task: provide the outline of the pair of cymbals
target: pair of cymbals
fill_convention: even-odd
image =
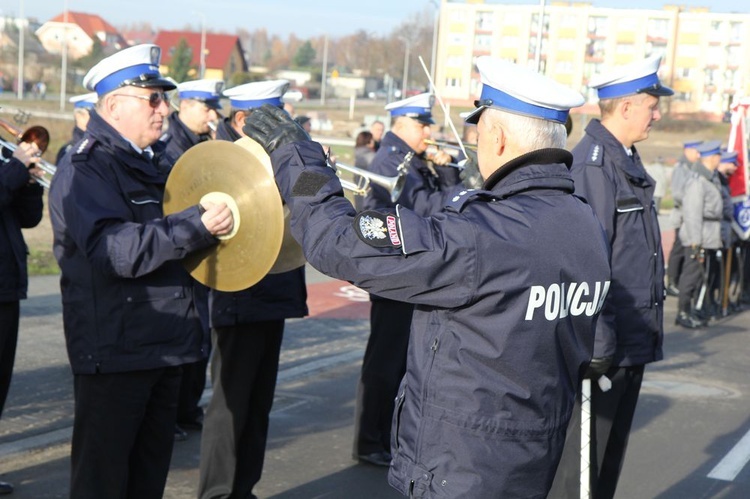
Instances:
[[[279,273],[305,264],[301,249],[288,233],[288,225],[285,221],[285,210],[270,168],[270,159],[261,146],[251,139],[245,138],[235,143],[224,141],[207,141],[194,146],[181,156],[171,171],[165,187],[164,208],[165,215],[181,211],[206,199],[226,202],[232,211],[236,230],[231,234],[220,239],[218,245],[190,254],[182,262],[195,279],[209,287],[222,291],[237,291],[249,288],[270,272]],[[290,247],[282,252],[282,244],[285,240]]]

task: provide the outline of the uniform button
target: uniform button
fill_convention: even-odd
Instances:
[[[133,301],[132,297],[127,297],[126,300],[127,302],[131,302]]]
[[[179,292],[175,292],[174,295],[174,297],[178,298],[180,295],[180,293]]]

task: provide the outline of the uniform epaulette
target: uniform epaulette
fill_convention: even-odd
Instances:
[[[599,166],[603,166],[603,149],[601,145],[596,143],[591,145],[587,156],[586,163],[588,165]]]
[[[91,150],[96,142],[96,140],[90,137],[85,137],[81,142],[77,144],[76,148],[73,152],[71,156],[71,161],[75,162],[78,161],[85,161],[88,157]]]
[[[493,192],[474,189],[466,189],[459,191],[447,201],[445,208],[457,212],[461,212],[468,203],[479,200],[492,201],[496,199]]]

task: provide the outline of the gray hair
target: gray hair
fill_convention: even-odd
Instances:
[[[483,112],[480,119],[485,120],[485,124],[489,127],[500,125],[504,128],[513,132],[512,137],[519,149],[527,152],[547,148],[565,148],[567,140],[567,134],[564,124],[507,112],[498,109],[490,108]]]

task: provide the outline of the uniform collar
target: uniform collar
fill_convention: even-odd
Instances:
[[[573,182],[569,172],[573,159],[572,154],[564,149],[548,148],[527,153],[508,162],[495,172],[486,181],[483,188],[501,193],[503,197],[532,188],[548,188],[565,190],[572,193],[574,189]]]
[[[606,154],[613,157],[613,163],[630,177],[644,181],[648,178],[646,172],[641,162],[640,157],[635,146],[630,147],[632,155],[627,154],[625,146],[605,127],[601,123],[599,119],[592,119],[587,126],[585,132],[597,141],[602,142],[605,147]]]
[[[217,126],[216,137],[217,140],[222,140],[229,141],[233,142],[242,138],[240,134],[232,127],[230,122],[230,118],[227,117],[222,120],[220,120]]]

